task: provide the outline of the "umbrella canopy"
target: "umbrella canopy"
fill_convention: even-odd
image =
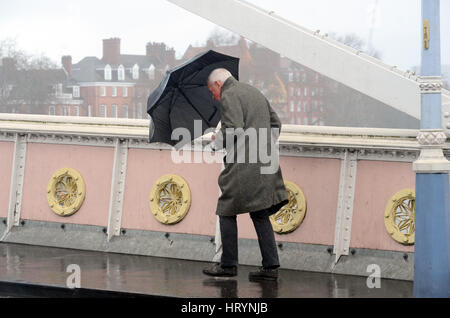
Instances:
[[[239,58],[233,57],[209,50],[166,72],[165,76],[157,88],[149,95],[147,106],[147,112],[151,116],[150,127],[150,142],[163,142],[180,147],[194,139],[203,135],[205,130],[211,127],[216,127],[220,119],[220,103],[214,100],[207,86],[207,78],[212,71],[217,68],[224,68],[230,71],[233,76],[238,80]],[[184,140],[180,144],[181,138],[173,140],[171,139],[172,131],[180,127],[188,129],[190,132],[191,140]],[[200,120],[202,124],[201,130],[194,131],[194,120]]]

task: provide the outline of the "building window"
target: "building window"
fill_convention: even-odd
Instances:
[[[112,87],[112,96],[115,97],[117,96],[117,87]]]
[[[78,98],[80,97],[80,87],[78,86],[73,86],[73,97]]]
[[[293,81],[293,72],[289,72],[288,77],[288,81],[291,82]]]
[[[314,100],[313,103],[313,107],[314,111],[318,111],[319,109],[318,105],[318,101],[316,100]]]
[[[289,96],[293,96],[294,94],[294,88],[293,87],[289,87]]]
[[[308,91],[306,87],[304,89],[304,96],[307,96],[308,95]]]
[[[128,97],[128,87],[123,87],[122,89],[122,93],[123,97]]]
[[[70,114],[69,115],[70,110],[69,110],[68,106],[63,106],[62,109],[62,115],[65,116],[69,116]]]
[[[155,66],[152,64],[151,64],[148,70],[148,75],[150,80],[154,80],[155,78]]]
[[[294,112],[294,101],[290,101],[290,111],[293,112]]]
[[[132,78],[135,80],[139,79],[139,66],[136,64],[135,64],[132,69]]]
[[[74,106],[74,116],[80,116],[79,111],[79,106]]]
[[[57,83],[57,91],[56,95],[60,97],[61,95],[62,97],[63,91],[63,86],[60,82],[58,85]]]
[[[128,105],[123,105],[122,108],[122,118],[128,118]]]
[[[102,86],[100,88],[100,95],[102,96],[106,96],[106,87]]]
[[[137,118],[141,119],[143,114],[142,107],[142,103],[138,103],[137,106]]]
[[[113,118],[117,118],[118,117],[118,113],[117,106],[118,105],[114,104],[112,106],[112,116]]]
[[[104,76],[105,80],[111,80],[112,78],[112,70],[110,65],[108,63],[105,67],[104,72]]]
[[[92,105],[88,105],[88,117],[92,117]]]
[[[124,80],[125,80],[125,70],[123,66],[124,65],[120,65],[118,68],[118,79],[119,81]]]
[[[303,104],[303,110],[306,114],[307,110],[307,101],[304,101]]]
[[[105,117],[107,116],[107,112],[106,105],[102,104],[101,106],[100,104],[100,117]]]
[[[297,112],[301,112],[301,109],[302,103],[300,100],[297,105]]]
[[[55,106],[49,106],[49,113],[48,111],[49,115],[55,115]]]

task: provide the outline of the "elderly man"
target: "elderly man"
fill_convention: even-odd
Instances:
[[[221,127],[219,132],[215,137],[215,143],[218,148],[226,147],[226,155],[224,159],[224,168],[219,177],[218,183],[222,193],[218,201],[216,212],[219,217],[222,246],[223,250],[220,263],[203,270],[203,274],[219,277],[231,277],[237,275],[238,255],[238,241],[236,215],[249,212],[255,228],[262,257],[262,266],[259,271],[250,273],[249,280],[276,280],[278,276],[279,259],[273,230],[269,216],[275,213],[284,205],[288,203],[288,197],[278,163],[275,170],[263,170],[269,166],[262,158],[261,147],[265,146],[273,155],[274,141],[279,134],[281,127],[281,122],[262,93],[255,88],[247,84],[238,82],[226,69],[214,69],[208,79],[208,87],[214,99],[221,101]],[[272,130],[276,130],[276,134],[271,134]]]

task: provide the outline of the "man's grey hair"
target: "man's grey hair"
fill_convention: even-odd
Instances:
[[[214,83],[215,81],[219,81],[223,83],[230,77],[232,77],[232,75],[227,69],[221,68],[216,68],[218,69],[214,69],[210,74],[208,78],[208,84],[210,83]]]

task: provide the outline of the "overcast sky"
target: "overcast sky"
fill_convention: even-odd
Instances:
[[[12,1],[0,0],[0,40],[11,38],[16,40],[19,48],[31,54],[44,54],[59,63],[62,55],[72,55],[74,63],[86,56],[102,57],[102,38],[120,37],[122,41],[122,54],[145,54],[145,46],[148,41],[164,42],[176,50],[177,56],[181,56],[190,44],[202,44],[216,26],[211,23],[180,8],[164,0],[130,0],[126,1],[100,0],[39,0],[16,0]],[[405,70],[420,63],[420,37],[421,27],[420,0],[262,0],[248,0],[256,5],[275,12],[287,19],[312,30],[319,29],[323,32],[340,34],[355,33],[367,42],[372,29],[372,46],[381,53],[382,61]],[[450,0],[441,0],[441,39],[443,64],[450,64]],[[379,4],[374,11],[375,3]]]

